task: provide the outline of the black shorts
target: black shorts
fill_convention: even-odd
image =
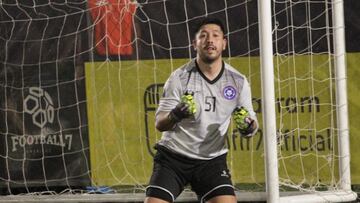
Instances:
[[[234,188],[231,181],[231,177],[226,162],[226,154],[220,156],[210,160],[204,160],[192,159],[175,153],[162,146],[157,145],[157,152],[154,158],[154,162],[153,173],[151,177],[149,185],[146,190],[146,196],[159,198],[172,203],[180,194],[186,185],[190,184],[191,188],[197,195],[200,202],[204,202],[216,196],[223,195],[234,195]]]

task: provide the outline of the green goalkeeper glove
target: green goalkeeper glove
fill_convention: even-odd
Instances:
[[[253,128],[253,124],[254,120],[249,117],[249,112],[243,107],[239,107],[241,108],[236,108],[233,114],[234,114],[234,119],[236,127],[239,131],[241,135],[246,136],[250,135],[254,130]]]
[[[191,116],[195,115],[196,111],[196,105],[194,101],[193,94],[194,93],[185,93],[181,98],[181,102],[171,111],[169,115],[169,119],[176,123],[181,121],[182,119],[187,118]]]
[[[188,93],[184,94],[181,98],[181,102],[186,104],[188,107],[188,112],[190,115],[194,115],[196,112],[196,105],[194,101],[193,94],[194,93]]]

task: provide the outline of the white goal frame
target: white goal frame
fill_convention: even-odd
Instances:
[[[261,67],[262,88],[263,121],[263,125],[265,141],[265,149],[266,186],[267,200],[268,203],[299,203],[342,202],[354,201],[357,197],[357,194],[351,190],[350,165],[349,125],[348,116],[347,93],[346,76],[345,47],[344,14],[343,0],[333,0],[333,20],[334,34],[333,41],[334,45],[335,77],[336,84],[337,120],[337,124],[339,131],[338,139],[339,157],[339,166],[340,190],[336,191],[319,192],[312,194],[305,194],[285,196],[280,195],[279,190],[278,159],[277,161],[277,144],[276,125],[274,79],[273,53],[272,38],[272,28],[271,1],[258,0],[259,16],[260,61]]]

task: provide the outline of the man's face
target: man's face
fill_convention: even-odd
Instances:
[[[219,59],[221,60],[221,56],[222,52],[226,47],[226,39],[224,38],[224,34],[220,27],[218,25],[214,24],[206,24],[205,26],[204,24],[196,34],[193,44],[194,47],[203,62],[207,63],[211,63]]]

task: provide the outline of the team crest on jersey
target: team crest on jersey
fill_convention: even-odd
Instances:
[[[226,99],[231,100],[235,98],[236,94],[236,89],[234,87],[230,86],[226,86],[223,90],[223,94]]]

